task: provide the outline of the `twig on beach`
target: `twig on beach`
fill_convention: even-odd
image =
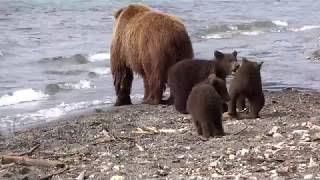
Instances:
[[[58,175],[63,173],[69,169],[68,165],[67,167],[61,170],[48,175],[40,178],[40,180],[50,180],[53,176]]]
[[[76,179],[77,180],[84,180],[85,178],[85,172],[87,171],[82,171]]]
[[[51,157],[59,158],[60,157],[72,156],[76,154],[77,153],[59,153],[48,151],[42,151],[39,153],[47,155]]]
[[[33,159],[23,156],[18,156],[6,155],[2,155],[1,158],[1,162],[4,164],[14,163],[23,165],[32,166],[49,167],[57,167],[61,168],[65,167],[65,164],[61,162],[57,161],[48,160],[40,159]]]
[[[239,134],[248,128],[247,124],[244,128],[239,131],[235,133],[232,134],[234,135],[238,135]]]
[[[40,144],[38,144],[36,145],[28,151],[26,152],[19,153],[15,156],[20,156],[31,155],[34,151],[40,147]]]

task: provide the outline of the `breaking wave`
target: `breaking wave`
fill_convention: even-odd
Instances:
[[[7,94],[0,97],[0,107],[5,106],[7,106],[21,103],[34,101],[38,101],[44,99],[48,97],[48,95],[43,93],[44,92],[34,90],[32,89],[21,89],[23,90],[18,90],[12,93]]]

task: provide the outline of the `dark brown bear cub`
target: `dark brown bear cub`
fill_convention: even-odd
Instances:
[[[203,136],[207,138],[211,136],[223,136],[224,132],[222,122],[222,109],[223,103],[230,100],[230,99],[225,82],[214,74],[211,74],[207,80],[194,86],[188,98],[187,103],[187,109],[190,113],[198,133],[198,134]]]
[[[260,111],[264,105],[265,101],[264,95],[262,89],[261,77],[260,70],[263,62],[260,63],[252,62],[244,58],[243,58],[241,66],[235,74],[235,77],[231,80],[229,92],[230,91],[231,102],[230,100],[228,111],[231,116],[237,117],[237,113],[236,109],[237,107],[237,103],[242,105],[241,110],[245,105],[245,99],[247,99],[249,103],[249,110],[251,118],[258,118]]]
[[[224,54],[224,53],[218,51],[214,51],[215,60],[205,60],[195,59],[185,60],[177,63],[170,68],[168,76],[168,84],[170,88],[170,93],[169,104],[174,103],[176,110],[182,113],[188,113],[186,109],[186,104],[188,96],[191,91],[193,86],[203,81],[212,73],[216,74],[220,78],[223,80],[234,71],[238,68],[237,56],[237,52],[229,53]]]

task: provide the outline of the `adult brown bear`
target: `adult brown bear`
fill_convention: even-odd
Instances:
[[[130,5],[117,11],[114,16],[116,20],[114,27],[113,37],[111,47],[111,67],[117,99],[115,105],[117,106],[131,104],[131,100],[130,95],[133,77],[133,71],[143,77],[144,85],[144,103],[151,104],[158,104],[162,103],[162,94],[166,87],[168,70],[172,65],[181,60],[193,57],[193,50],[190,38],[183,23],[177,18],[173,16],[159,12],[154,11],[146,5]]]

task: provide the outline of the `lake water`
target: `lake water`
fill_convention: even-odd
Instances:
[[[0,131],[12,132],[17,128],[48,122],[75,111],[111,104],[115,101],[112,77],[110,73],[109,60],[110,56],[109,51],[114,20],[112,14],[117,9],[135,1],[96,0],[92,1],[78,0],[56,0],[52,1],[42,0],[0,0]],[[257,61],[264,61],[262,72],[264,89],[275,90],[280,90],[287,87],[320,90],[320,64],[308,59],[312,52],[320,48],[320,0],[226,0],[204,1],[179,0],[175,1],[163,0],[146,0],[141,2],[145,3],[158,10],[173,14],[182,18],[191,36],[196,56],[202,58],[212,58],[214,50],[218,49],[227,52],[237,50],[240,56],[248,57]],[[137,78],[134,82],[133,93],[133,99],[137,102],[141,100],[143,93],[142,79]]]

